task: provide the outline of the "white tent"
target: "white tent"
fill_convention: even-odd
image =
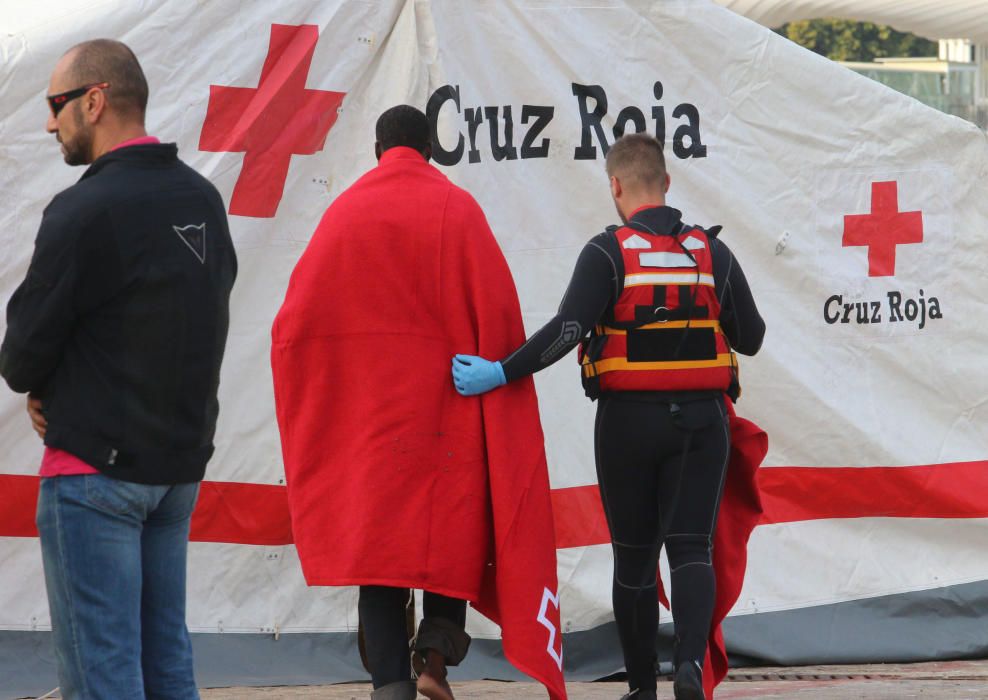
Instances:
[[[320,151],[291,154],[285,181],[271,182],[272,211],[231,211],[231,227],[240,261],[222,382],[220,424],[190,549],[190,617],[203,683],[294,683],[357,678],[355,593],[305,587],[285,519],[283,475],[268,363],[271,324],[293,267],[327,204],[373,164],[373,123],[382,110],[397,103],[432,104],[447,175],[477,196],[511,265],[530,332],[552,317],[582,245],[615,219],[601,162],[606,148],[623,129],[647,130],[665,140],[672,178],[671,202],[694,224],[718,224],[749,278],[768,327],[763,351],[743,364],[740,412],[768,430],[771,447],[761,476],[767,516],[752,536],[746,584],[724,627],[729,652],[779,664],[945,658],[988,653],[988,495],[988,388],[982,367],[988,332],[984,323],[988,148],[984,132],[838,66],[707,0],[509,0],[494,2],[451,0],[283,0],[279,2],[79,0],[37,3],[0,0],[0,305],[24,277],[43,207],[82,173],[62,164],[53,136],[44,133],[48,72],[68,45],[96,36],[117,37],[135,48],[152,86],[148,128],[215,183],[228,203],[248,167],[243,153],[212,151],[202,139],[208,114],[220,108],[224,87],[256,89],[275,34],[307,30],[306,89],[347,93]],[[574,678],[607,675],[622,667],[610,606],[611,553],[603,520],[594,509],[593,406],[582,398],[575,359],[568,358],[536,376],[553,488],[569,519],[560,526],[559,572],[567,673]],[[23,396],[0,390],[0,695],[52,688],[47,609],[32,515],[41,448],[24,415]],[[511,678],[499,653],[496,628],[472,617],[473,649],[462,674]],[[891,274],[875,274],[869,259],[892,252]],[[871,2],[921,11],[933,2]],[[986,23],[971,0],[965,27]]]

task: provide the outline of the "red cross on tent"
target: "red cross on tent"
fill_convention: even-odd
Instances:
[[[896,245],[900,244],[919,243],[923,241],[922,211],[898,212],[897,182],[872,182],[872,210],[870,214],[845,215],[842,246],[868,246],[869,276],[893,276],[895,272]]]
[[[318,39],[318,27],[314,25],[293,26],[272,24],[270,42],[257,89],[211,85],[207,115],[202,128],[199,149],[203,151],[245,153],[243,166],[230,203],[230,214],[255,217],[274,217],[281,200],[292,155],[310,155],[322,150],[329,131],[335,122],[345,93],[310,89],[305,87],[311,62]]]

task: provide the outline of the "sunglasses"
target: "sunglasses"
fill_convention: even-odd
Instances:
[[[93,89],[105,89],[111,86],[108,82],[100,82],[87,85],[58,94],[46,96],[48,102],[53,115],[57,117],[59,113],[69,102],[86,94]]]

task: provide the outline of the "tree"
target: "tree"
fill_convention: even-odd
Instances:
[[[897,56],[936,56],[938,52],[936,43],[909,33],[899,32],[886,25],[832,18],[791,22],[776,28],[776,32],[809,49],[833,60],[870,62],[877,58]]]

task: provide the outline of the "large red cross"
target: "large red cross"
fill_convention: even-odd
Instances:
[[[322,150],[329,131],[334,124],[345,93],[307,89],[305,84],[318,38],[318,27],[314,25],[293,26],[272,24],[270,42],[257,89],[211,85],[208,107],[200,138],[199,150],[214,152],[245,152],[244,162],[230,202],[230,214],[255,217],[274,217],[282,197],[292,155],[310,155]]]
[[[900,244],[919,243],[923,241],[922,211],[898,212],[897,182],[872,182],[872,209],[870,214],[845,215],[842,246],[868,246],[869,276],[893,276],[895,272],[896,245]]]

